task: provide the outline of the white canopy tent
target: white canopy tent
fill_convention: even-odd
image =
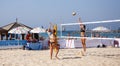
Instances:
[[[94,32],[110,32],[111,30],[107,28],[102,26],[99,26],[91,30]],[[102,43],[102,38],[100,41],[101,43],[98,45],[100,46],[104,45]],[[101,37],[100,35],[99,37]]]
[[[46,31],[46,30],[40,27],[35,27],[37,28],[34,28],[29,32],[33,33],[33,37],[34,39],[36,34],[39,35],[35,38],[38,39],[39,39],[40,35],[40,33],[45,33]]]
[[[29,32],[34,33],[45,33],[47,31],[45,29],[38,27],[34,28]]]
[[[97,27],[93,29],[92,30],[92,31],[99,32],[110,32],[111,30],[105,27],[101,26]]]
[[[18,27],[14,28],[9,31],[8,32],[8,33],[17,34],[27,34],[28,32],[29,30],[30,32],[30,29],[25,27],[19,26],[21,27]]]
[[[9,31],[8,32],[8,33],[15,34],[27,34],[28,32],[29,30],[30,32],[30,29],[26,27],[20,26],[15,28],[14,28]],[[19,38],[18,40],[18,46],[19,44]]]

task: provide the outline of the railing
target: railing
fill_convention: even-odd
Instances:
[[[22,48],[23,45],[27,44],[27,41],[25,40],[1,40],[0,43],[0,49],[7,49],[18,48]]]

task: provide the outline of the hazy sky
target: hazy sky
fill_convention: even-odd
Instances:
[[[60,25],[62,23],[66,23],[77,22],[79,16],[80,18],[81,16],[82,21],[88,21],[105,20],[120,19],[120,0],[0,0],[0,26],[3,26],[10,23],[15,22],[15,19],[18,18],[18,22],[19,22],[32,27],[36,27],[41,26],[48,27],[50,22]],[[77,13],[77,15],[73,17],[72,14],[73,11],[76,11]]]

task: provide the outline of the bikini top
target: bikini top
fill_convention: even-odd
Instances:
[[[80,30],[81,32],[85,32],[86,28],[85,24],[84,26],[83,24]]]

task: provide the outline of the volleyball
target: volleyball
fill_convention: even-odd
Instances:
[[[75,16],[76,14],[76,12],[73,12],[72,15]]]

